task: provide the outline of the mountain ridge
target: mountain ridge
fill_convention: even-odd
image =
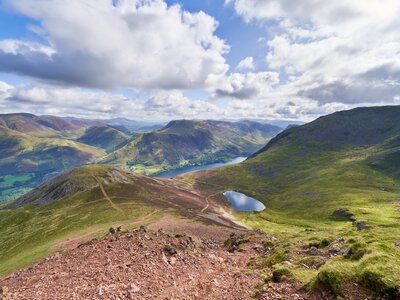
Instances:
[[[164,127],[154,132],[139,134],[133,138],[128,144],[100,161],[102,163],[110,164],[130,169],[147,174],[155,174],[166,170],[180,168],[186,166],[224,161],[240,156],[245,156],[249,155],[260,148],[269,139],[282,129],[275,126],[248,121],[234,123],[222,121],[206,120],[207,121],[191,120],[176,120],[170,122]]]

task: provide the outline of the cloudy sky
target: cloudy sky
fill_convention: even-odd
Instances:
[[[400,104],[400,1],[396,0],[202,0],[167,0],[0,0],[0,112],[21,112],[103,118],[121,116],[135,119],[164,120],[182,118],[256,118],[302,120],[307,121],[338,110],[367,105]]]

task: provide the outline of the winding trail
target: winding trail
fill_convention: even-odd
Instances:
[[[112,207],[113,208],[117,211],[121,212],[122,214],[123,212],[123,210],[118,207],[110,198],[106,192],[103,185],[100,180],[96,177],[93,178],[98,182],[98,183],[101,190],[104,196],[108,201]]]
[[[208,210],[209,204],[209,198],[210,198],[218,194],[220,194],[220,192],[218,192],[213,194],[212,194],[208,196],[205,198],[206,204],[206,205],[201,211],[202,214],[207,208]]]

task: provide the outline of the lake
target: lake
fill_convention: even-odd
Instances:
[[[228,200],[232,205],[235,210],[240,211],[258,211],[256,212],[262,211],[266,208],[264,204],[261,202],[257,200],[242,193],[232,191],[228,191],[223,193],[223,194]]]
[[[194,171],[209,169],[240,163],[246,159],[246,157],[238,157],[230,161],[223,163],[215,163],[198,166],[194,166],[181,168],[169,171],[162,172],[158,174],[154,175],[157,177],[168,178],[172,178],[182,174]]]

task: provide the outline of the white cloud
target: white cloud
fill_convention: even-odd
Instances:
[[[164,91],[158,91],[153,94],[145,103],[145,110],[150,113],[152,112],[163,115],[163,117],[176,118],[206,118],[212,116],[218,115],[220,109],[216,105],[206,101],[196,100],[192,100],[186,97],[179,91],[166,92]]]
[[[221,113],[221,109],[214,104],[207,101],[197,100],[191,100],[183,95],[181,91],[159,91],[153,92],[146,101],[141,100],[119,94],[79,88],[59,87],[48,85],[32,85],[13,86],[0,81],[0,110],[3,113],[20,112],[31,112],[37,114],[47,114],[64,116],[68,115],[72,116],[94,118],[102,117],[107,118],[123,116],[134,119],[146,119],[157,120],[187,118],[203,118],[216,117]]]
[[[254,70],[255,68],[254,64],[253,57],[249,56],[251,57],[247,57],[240,61],[236,68],[236,69],[241,70]]]
[[[255,21],[265,23],[267,28],[273,23],[277,25],[279,30],[274,29],[273,36],[268,42],[269,49],[266,58],[268,66],[288,78],[288,82],[282,84],[279,89],[281,94],[312,99],[322,105],[326,103],[341,103],[355,105],[378,103],[397,103],[400,93],[400,62],[399,58],[400,40],[400,18],[400,2],[392,0],[368,0],[364,1],[352,0],[344,2],[337,0],[332,1],[308,0],[301,1],[281,0],[226,0],[227,4],[233,5],[237,13],[248,22]]]
[[[143,105],[140,101],[128,98],[123,95],[98,91],[86,90],[78,88],[70,88],[41,85],[25,85],[23,86],[9,87],[6,95],[1,98],[0,105],[1,111],[5,113],[12,112],[30,112],[38,114],[70,115],[95,118],[101,116],[126,115],[127,112],[134,112],[142,109]]]
[[[221,78],[213,85],[217,87],[215,91],[215,96],[225,97],[229,97],[241,99],[250,99],[261,96],[261,95],[265,95],[271,91],[273,87],[279,83],[279,74],[275,72],[259,72],[255,73],[249,72],[244,74],[240,73],[233,73],[226,77]]]
[[[191,13],[185,11],[178,5],[168,6],[163,0],[122,0],[118,1],[102,0],[29,0],[21,1],[4,0],[8,7],[38,21],[41,25],[28,27],[34,32],[40,35],[46,44],[36,42],[16,40],[0,41],[0,71],[12,72],[62,84],[91,87],[126,87],[167,89],[202,88],[210,76],[222,76],[228,68],[223,55],[228,50],[228,46],[214,34],[217,24],[216,20],[203,12]]]

